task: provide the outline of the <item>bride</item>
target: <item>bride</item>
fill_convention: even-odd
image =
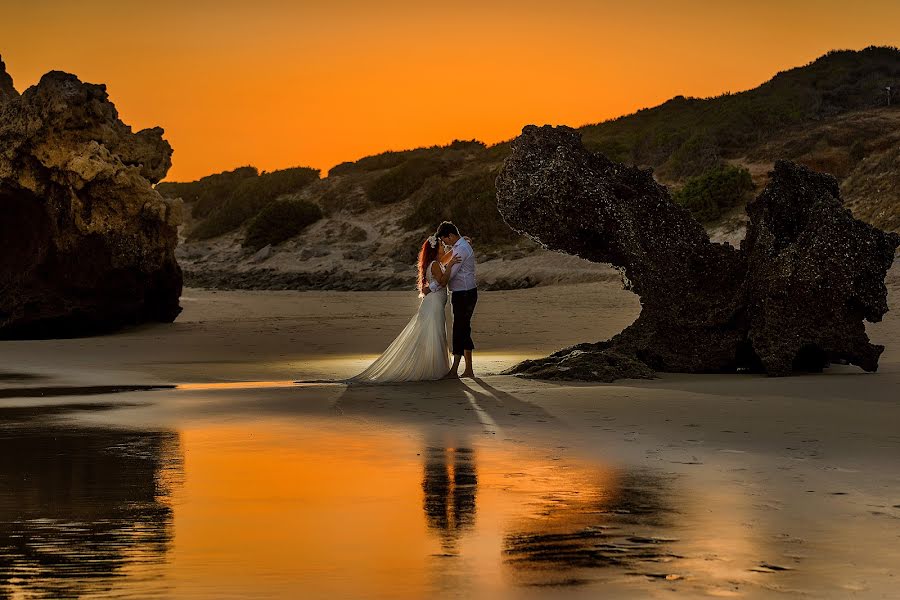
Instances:
[[[445,316],[445,308],[447,301],[447,285],[453,265],[461,262],[461,258],[448,252],[433,234],[423,244],[419,254],[417,285],[421,301],[417,312],[381,356],[364,371],[347,381],[351,383],[378,383],[433,380],[442,378],[450,369]]]

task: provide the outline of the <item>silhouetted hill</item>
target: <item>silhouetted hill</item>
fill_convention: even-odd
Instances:
[[[240,287],[246,277],[235,275],[235,269],[254,273],[253,287],[266,287],[269,278],[258,275],[266,267],[279,271],[281,262],[310,274],[311,287],[325,287],[357,268],[353,263],[365,257],[378,276],[366,284],[372,287],[402,287],[419,243],[440,220],[451,219],[476,240],[486,257],[522,257],[536,253],[536,247],[507,228],[496,209],[494,180],[509,150],[506,142],[489,147],[477,140],[455,141],[447,145],[387,152],[334,166],[324,179],[308,167],[263,173],[249,166],[186,183],[160,183],[157,188],[166,195],[183,197],[189,209],[181,260],[188,277],[207,275],[194,283]],[[763,187],[775,158],[790,159],[838,177],[847,205],[859,217],[887,230],[900,229],[900,49],[874,46],[860,51],[833,51],[804,66],[782,72],[755,89],[705,99],[676,97],[661,105],[581,129],[585,145],[618,161],[654,168],[657,179],[671,187],[675,198],[731,241],[741,236],[744,203]],[[295,234],[278,219],[255,217],[278,198],[319,206],[322,217],[315,225],[300,219]],[[244,242],[251,222],[255,239],[288,239],[260,255],[252,254],[258,243]],[[523,276],[498,283],[497,287],[539,284],[543,278]],[[270,236],[262,230],[267,222],[278,229]],[[892,106],[888,106],[887,86],[893,87]],[[295,278],[283,286],[304,285]],[[218,269],[221,275],[211,279],[207,274]]]
[[[699,175],[723,159],[738,157],[785,129],[805,123],[814,123],[849,112],[882,107],[887,104],[887,86],[894,86],[894,98],[900,103],[900,49],[885,47],[870,47],[860,51],[843,50],[830,52],[805,66],[782,72],[755,89],[706,99],[676,97],[658,106],[602,123],[581,128],[585,144],[615,160],[654,167],[661,178],[670,179]]]

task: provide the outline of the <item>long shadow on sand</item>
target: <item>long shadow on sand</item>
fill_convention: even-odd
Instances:
[[[334,401],[333,408],[342,415],[367,419],[376,419],[423,426],[430,430],[451,427],[479,431],[493,435],[502,435],[509,428],[547,424],[552,427],[563,426],[556,418],[539,406],[519,399],[490,385],[482,379],[431,382],[401,385],[351,385]]]

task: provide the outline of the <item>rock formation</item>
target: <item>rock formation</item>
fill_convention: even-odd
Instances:
[[[654,371],[689,372],[732,372],[745,369],[781,376],[796,370],[820,370],[832,362],[845,361],[874,372],[883,347],[870,344],[862,321],[878,322],[887,310],[885,276],[900,240],[900,235],[886,233],[853,218],[842,205],[836,179],[789,162],[777,162],[769,184],[747,210],[751,221],[740,250],[711,242],[700,223],[672,201],[667,190],[655,182],[651,171],[615,163],[584,148],[579,133],[566,127],[527,127],[512,145],[512,152],[497,180],[498,208],[509,225],[549,248],[597,262],[610,263],[622,272],[626,287],[641,296],[642,312],[634,323],[609,341],[576,345],[544,359],[520,363],[510,372],[541,378],[611,381],[623,377],[650,377]]]
[[[6,68],[1,56],[0,59],[0,104],[8,100],[18,97],[18,93],[13,84],[13,81],[10,75],[6,72]]]
[[[164,177],[171,164],[172,148],[162,137],[161,127],[134,132],[119,119],[115,106],[109,101],[105,86],[80,82],[74,75],[53,70],[42,77],[39,83],[19,95],[0,61],[0,238],[3,242],[3,259],[0,263],[0,337],[50,337],[95,333],[143,321],[172,321],[180,311],[182,276],[174,255],[180,218],[180,203],[162,198],[151,186]]]

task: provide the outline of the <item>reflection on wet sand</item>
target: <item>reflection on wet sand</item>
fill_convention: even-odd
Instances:
[[[614,566],[622,573],[653,578],[675,578],[673,562],[681,557],[672,548],[679,540],[659,534],[672,524],[669,519],[676,513],[669,502],[672,482],[670,478],[649,470],[607,472],[602,485],[584,488],[569,496],[560,496],[560,489],[553,498],[547,498],[546,507],[539,518],[530,518],[517,522],[504,538],[504,553],[507,564],[515,569],[518,582],[529,585],[569,585],[586,583],[598,576],[592,569]]]
[[[672,548],[679,540],[660,534],[670,527],[675,511],[671,504],[672,477],[647,469],[626,471],[577,461],[552,464],[515,452],[492,451],[484,452],[490,473],[486,475],[487,503],[494,504],[497,491],[515,504],[488,507],[487,512],[494,517],[506,513],[502,543],[502,560],[515,584],[533,586],[582,584],[600,579],[596,568],[612,567],[616,575],[636,575],[651,578],[677,578],[674,562],[681,557]],[[442,552],[433,556],[465,558],[466,552],[460,549],[466,535],[485,536],[476,525],[478,478],[476,452],[472,447],[439,445],[432,439],[424,450],[423,504],[427,526],[439,539]]]
[[[570,584],[640,573],[651,577],[670,573],[659,564],[676,558],[673,541],[660,534],[668,528],[667,481],[653,472],[624,471],[545,445],[531,427],[536,421],[553,422],[545,411],[478,380],[431,386],[339,391],[334,397],[334,410],[316,414],[284,389],[254,402],[256,417],[225,422],[205,419],[181,424],[178,431],[104,428],[104,421],[131,423],[126,413],[144,409],[116,403],[84,402],[44,407],[0,406],[0,489],[0,596],[142,598],[157,595],[184,598],[221,597],[223,589],[235,597],[296,597],[300,581],[307,597],[421,598],[431,596],[492,597],[515,594],[516,587]],[[153,393],[153,399],[184,397],[175,390]]]
[[[126,575],[147,581],[160,572],[172,540],[173,511],[169,501],[170,489],[179,479],[181,459],[178,435],[169,431],[141,431],[92,428],[69,428],[31,419],[14,421],[22,412],[1,411],[5,426],[0,431],[0,596],[23,597],[72,598],[109,591]]]

